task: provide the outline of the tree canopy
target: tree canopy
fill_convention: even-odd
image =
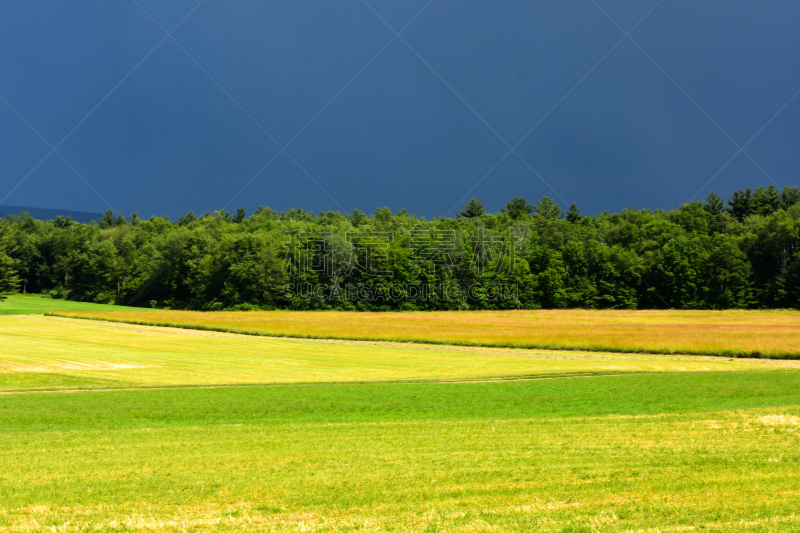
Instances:
[[[511,199],[500,213],[490,213],[475,197],[454,217],[428,219],[383,207],[368,215],[357,209],[350,215],[332,211],[316,213],[294,208],[281,213],[264,206],[249,216],[243,209],[195,215],[192,211],[173,222],[166,217],[139,218],[109,212],[93,224],[80,224],[68,218],[40,222],[23,213],[0,222],[0,295],[19,290],[84,301],[180,309],[335,309],[370,310],[499,309],[524,308],[659,309],[800,308],[800,195],[796,187],[780,189],[770,186],[736,191],[727,199],[713,193],[703,202],[693,202],[669,211],[629,208],[617,213],[588,216],[573,203],[565,214],[555,200],[545,197],[531,205],[522,197]]]
[[[15,244],[10,234],[9,224],[0,221],[0,301],[4,300],[6,295],[19,289],[19,279],[15,269],[16,263],[12,257],[15,251]],[[28,230],[32,224],[26,220]],[[26,226],[23,223],[23,230]]]

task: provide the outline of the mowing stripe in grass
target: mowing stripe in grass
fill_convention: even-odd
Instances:
[[[303,382],[293,382],[292,386],[349,385],[383,384],[394,385],[439,384],[495,383],[557,379],[582,378],[642,374],[648,374],[648,372],[634,372],[630,371],[606,372],[552,374],[544,374],[490,378],[430,380],[426,379],[412,380],[395,380],[378,382],[373,381]],[[96,388],[97,383],[104,383],[100,380],[85,380],[93,387],[67,389],[59,388],[32,388],[0,390],[0,396],[11,395],[54,394],[99,393],[130,391],[174,390],[209,389],[224,389],[270,387],[284,386],[286,383],[252,383],[205,385],[143,386],[122,386],[120,382],[108,381],[108,383],[118,383],[119,387]],[[42,377],[58,382],[58,376],[53,380],[53,374],[46,374]],[[79,384],[84,380],[76,379]]]
[[[621,415],[645,415],[800,405],[800,372],[707,372],[703,373],[669,373],[493,383],[283,385],[264,387],[201,389],[172,389],[64,394],[26,394],[0,397],[0,432],[40,430],[68,430],[200,426],[223,424],[260,424],[374,422],[402,420],[449,419],[505,419]]]

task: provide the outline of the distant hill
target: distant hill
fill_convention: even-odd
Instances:
[[[52,209],[29,207],[0,205],[0,217],[4,217],[8,215],[18,215],[22,212],[26,212],[35,218],[41,220],[51,220],[60,215],[64,217],[70,216],[75,221],[83,223],[88,223],[98,219],[102,218],[102,214],[61,209]]]

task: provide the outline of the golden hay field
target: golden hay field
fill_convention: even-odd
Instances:
[[[146,325],[170,326],[268,336],[311,338],[360,339],[464,345],[627,352],[667,353],[786,358],[800,358],[800,312],[792,310],[750,311],[601,311],[576,310],[372,313],[275,311],[226,312],[148,311],[67,311],[54,313],[59,316],[117,321]]]
[[[461,381],[652,372],[678,372],[799,370],[800,361],[732,360],[708,357],[649,354],[624,354],[432,345],[367,341],[319,340],[259,337],[232,334],[39,316],[0,317],[0,391],[106,388],[237,385],[250,384],[421,381]]]

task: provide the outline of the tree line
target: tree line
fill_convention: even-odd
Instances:
[[[711,193],[705,201],[689,203],[668,211],[629,208],[617,213],[586,216],[573,204],[565,211],[549,197],[530,204],[523,198],[514,198],[498,213],[487,213],[481,200],[473,199],[452,218],[425,219],[402,210],[393,214],[386,206],[369,215],[357,209],[351,215],[333,211],[316,213],[293,208],[282,213],[263,206],[249,217],[244,210],[185,215],[173,222],[165,216],[146,219],[107,212],[99,221],[84,225],[62,217],[49,221],[36,220],[25,213],[0,220],[0,294],[19,292],[48,294],[54,298],[142,307],[206,310],[293,309],[400,310],[584,308],[593,309],[666,309],[800,308],[800,194],[797,187],[776,188],[772,186],[736,191],[727,199]],[[414,287],[433,287],[426,298],[414,297]]]

